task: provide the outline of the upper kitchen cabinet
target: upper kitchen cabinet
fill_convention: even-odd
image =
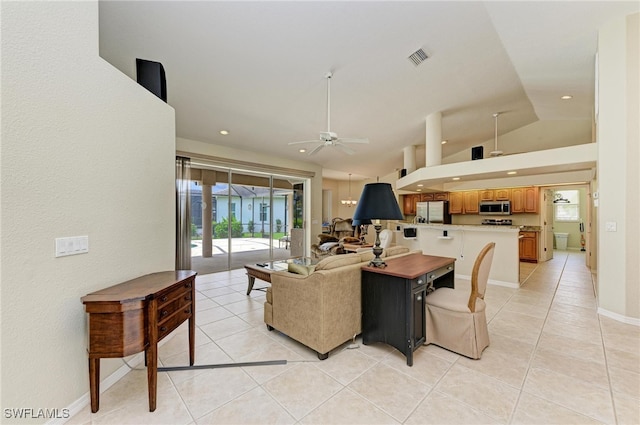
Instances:
[[[479,190],[479,201],[494,201],[495,199],[495,191],[492,189],[487,189],[483,190]]]
[[[464,207],[463,192],[451,192],[449,195],[449,214],[462,214],[464,211]]]
[[[510,200],[511,193],[511,189],[507,188],[503,188],[499,189],[494,189],[494,200],[497,201]]]
[[[511,188],[511,207],[512,213],[538,213],[538,187],[520,187],[520,188]]]
[[[433,200],[436,201],[448,201],[449,199],[449,193],[447,192],[435,192],[437,193],[433,193]]]
[[[479,213],[479,191],[463,191],[464,209],[464,214],[475,214]]]
[[[409,215],[413,216],[416,215],[416,203],[420,201],[421,194],[409,194],[407,195],[402,195],[403,199],[403,211],[404,215]]]
[[[449,192],[449,214],[477,214],[479,211],[479,192],[474,190],[473,191]]]

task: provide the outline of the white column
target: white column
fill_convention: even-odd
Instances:
[[[407,172],[409,174],[416,170],[416,146],[412,145],[403,148],[404,162],[404,168]]]
[[[442,134],[441,125],[442,115],[440,111],[429,115],[426,118],[426,132],[425,155],[425,164],[427,167],[435,165],[440,165],[442,160]]]

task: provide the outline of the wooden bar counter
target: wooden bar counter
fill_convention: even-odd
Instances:
[[[189,323],[189,357],[190,365],[194,365],[195,341],[195,280],[196,272],[188,270],[177,270],[150,274],[88,294],[81,299],[88,315],[88,346],[91,409],[94,414],[99,408],[100,359],[125,357],[145,350],[145,362],[147,366],[147,373],[149,400],[149,410],[153,412],[156,408],[157,378],[157,343],[188,319]]]

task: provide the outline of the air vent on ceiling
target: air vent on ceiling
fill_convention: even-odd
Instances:
[[[426,54],[422,48],[421,48],[415,52],[408,57],[409,60],[416,66],[420,65],[420,64],[428,58],[427,54]]]

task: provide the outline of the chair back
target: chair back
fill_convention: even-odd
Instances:
[[[484,299],[495,247],[495,242],[490,242],[481,251],[475,261],[472,272],[471,281],[471,292],[468,304],[468,306],[471,312],[475,312],[476,299],[479,298]]]
[[[385,229],[380,232],[379,236],[380,242],[380,247],[384,249],[388,248],[391,245],[393,237],[393,232],[389,229]]]

